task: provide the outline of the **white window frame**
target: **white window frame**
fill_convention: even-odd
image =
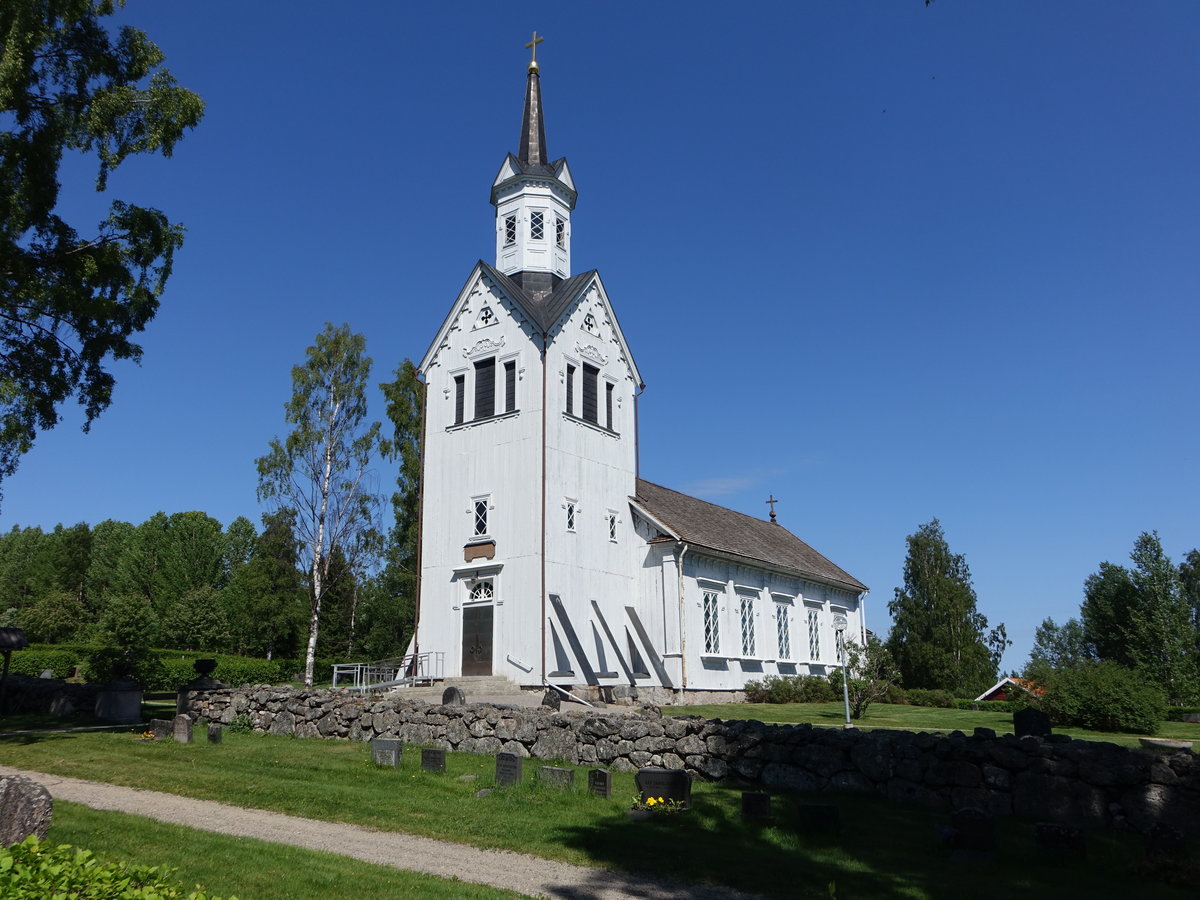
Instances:
[[[494,577],[480,577],[465,583],[467,594],[463,604],[476,605],[485,605],[489,603],[495,603],[497,598],[497,585]],[[486,587],[486,596],[474,596],[477,590],[482,595]]]
[[[756,603],[757,595],[739,592],[737,596],[739,603],[739,644],[742,658],[751,659],[758,659],[756,627]]]
[[[701,582],[699,586],[701,593],[701,618],[703,645],[703,656],[721,656],[721,628],[722,604],[725,597],[725,586],[717,584]]]
[[[618,529],[619,517],[618,513],[614,510],[609,509],[606,513],[605,518],[609,542],[618,543],[618,537],[619,533]]]
[[[546,237],[546,227],[547,211],[543,209],[534,209],[530,211],[530,241],[545,241]]]
[[[490,493],[472,496],[469,508],[471,537],[472,540],[479,540],[491,537],[494,524],[491,513],[494,507]]]
[[[503,246],[506,247],[514,246],[517,242],[518,230],[518,226],[517,222],[518,218],[516,214],[510,214],[505,216],[502,224],[503,232]]]
[[[821,659],[821,614],[823,610],[823,606],[811,604],[805,604],[807,629],[809,662],[818,663]]]
[[[777,658],[781,661],[792,661],[791,612],[794,606],[793,598],[785,595],[773,595],[775,614],[775,627]]]
[[[571,498],[566,498],[563,506],[566,512],[566,530],[570,533],[577,533],[578,520],[579,516],[579,506],[577,501]]]

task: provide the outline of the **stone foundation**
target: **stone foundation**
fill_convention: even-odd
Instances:
[[[1146,832],[1158,822],[1185,829],[1200,829],[1200,763],[1190,750],[1170,754],[1054,735],[1049,738],[1002,736],[982,727],[969,737],[958,731],[948,735],[879,730],[866,732],[686,717],[673,718],[572,708],[569,712],[478,705],[440,706],[409,699],[362,697],[343,691],[295,690],[289,687],[248,686],[238,689],[181,694],[180,707],[194,719],[231,724],[239,714],[248,716],[257,732],[365,741],[378,737],[398,738],[406,743],[483,754],[508,753],[630,772],[645,766],[686,769],[702,780],[731,778],[777,790],[873,792],[893,800],[946,809],[977,807],[994,815],[1091,827],[1112,825]]]

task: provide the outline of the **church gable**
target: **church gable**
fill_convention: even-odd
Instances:
[[[468,359],[491,352],[520,350],[519,338],[532,341],[535,328],[528,314],[505,287],[488,269],[485,264],[479,263],[471,274],[417,369],[426,376],[439,365],[451,369]]]
[[[616,369],[638,389],[644,385],[598,273],[592,271],[567,293],[565,282],[550,298],[553,305],[547,312],[553,316],[553,323],[548,332],[549,339],[565,355],[585,360],[612,373]]]

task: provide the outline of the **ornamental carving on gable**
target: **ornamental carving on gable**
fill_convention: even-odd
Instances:
[[[473,357],[495,352],[501,349],[504,345],[504,336],[501,336],[496,340],[485,338],[479,341],[470,348],[464,349],[463,356],[469,359]]]
[[[576,352],[582,357],[598,364],[603,365],[607,364],[608,360],[595,345],[576,345]]]

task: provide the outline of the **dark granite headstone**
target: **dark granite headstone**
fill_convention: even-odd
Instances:
[[[1044,737],[1050,735],[1052,731],[1050,720],[1046,713],[1033,707],[1026,707],[1013,714],[1014,733],[1016,737],[1031,736]]]
[[[172,736],[173,723],[171,720],[159,719],[151,719],[149,723],[150,728],[149,730],[153,732],[155,740],[166,740]]]
[[[986,811],[972,807],[965,807],[954,812],[952,817],[951,838],[951,847],[956,858],[965,859],[971,857],[988,857],[995,851],[995,821]]]
[[[539,766],[537,772],[538,782],[565,789],[573,788],[575,770],[565,768],[549,766]]]
[[[743,820],[752,821],[766,821],[771,819],[772,815],[770,794],[764,792],[744,791],[741,795],[741,815]]]
[[[590,794],[605,798],[610,798],[612,794],[612,781],[611,774],[608,770],[596,768],[588,771],[588,790]]]
[[[840,811],[838,807],[832,804],[800,804],[797,808],[797,821],[799,830],[813,834],[837,834],[840,830]]]
[[[432,772],[445,772],[446,768],[447,750],[438,748],[424,748],[421,752],[421,767],[423,771]]]
[[[20,775],[0,776],[0,849],[22,841],[31,834],[35,834],[43,841],[51,824],[52,812],[52,798],[47,789],[39,783]]]
[[[1086,835],[1080,828],[1066,824],[1041,822],[1035,825],[1035,842],[1040,856],[1051,861],[1070,863],[1074,860],[1086,858],[1087,852]]]
[[[222,741],[224,727],[220,724],[208,724],[207,731],[207,738],[209,743],[220,744]]]
[[[462,706],[466,705],[466,697],[463,691],[459,687],[451,686],[445,689],[442,695],[442,705],[451,706]]]
[[[192,742],[193,734],[192,721],[188,715],[177,715],[173,721],[173,734],[174,740],[180,743],[189,744]]]
[[[560,709],[561,705],[561,695],[556,691],[552,689],[548,689],[545,694],[541,702],[541,706],[549,708],[556,711]]]
[[[676,801],[685,809],[690,808],[692,780],[691,775],[683,770],[669,770],[649,768],[641,768],[636,774],[635,781],[643,802],[651,798]]]
[[[373,762],[376,766],[399,767],[402,755],[402,741],[394,738],[377,738],[370,741]]]
[[[522,778],[522,758],[515,753],[503,752],[496,755],[495,781],[498,786],[509,786],[518,784]]]

